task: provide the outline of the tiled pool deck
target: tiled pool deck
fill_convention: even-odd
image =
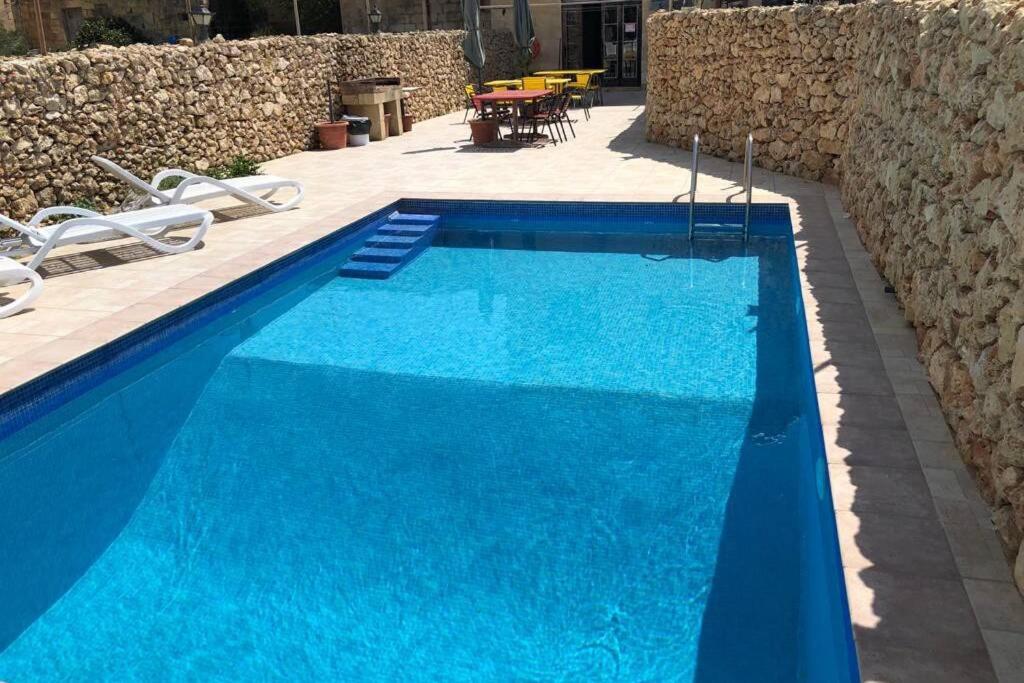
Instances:
[[[916,353],[915,335],[874,269],[842,207],[834,187],[755,170],[755,201],[785,201],[792,207],[832,487],[855,634],[864,680],[894,682],[1024,682],[1024,605],[1015,591],[986,507],[958,456]],[[161,257],[128,241],[55,252],[45,264],[45,290],[32,310],[0,321],[0,392],[6,391],[269,262],[401,196],[510,199],[680,201],[689,187],[689,153],[645,142],[639,93],[612,93],[607,106],[594,109],[593,120],[577,123],[578,139],[554,148],[482,151],[469,145],[461,113],[417,123],[413,133],[368,146],[333,152],[306,152],[266,164],[266,171],[303,180],[307,198],[298,209],[282,214],[258,215],[233,207],[223,210],[200,251]],[[739,201],[740,164],[703,158],[698,198],[703,201]]]

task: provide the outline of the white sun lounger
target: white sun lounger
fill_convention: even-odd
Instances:
[[[0,256],[0,286],[7,286],[20,284],[27,281],[30,285],[29,290],[9,303],[0,306],[0,319],[12,315],[22,310],[31,304],[40,294],[43,286],[42,279],[35,271],[8,258]]]
[[[273,212],[283,211],[293,208],[302,200],[304,192],[303,185],[297,181],[270,175],[257,175],[221,180],[195,174],[179,169],[166,169],[156,174],[151,182],[147,182],[106,158],[93,155],[92,160],[98,165],[119,178],[151,196],[153,202],[160,205],[191,204],[210,199],[226,196],[231,196],[245,203],[253,204]],[[279,190],[291,187],[296,195],[284,203],[276,204],[267,200]],[[168,178],[182,178],[180,184],[172,190],[159,190],[160,183]]]
[[[213,221],[213,214],[200,208],[183,205],[155,207],[107,215],[76,207],[60,206],[44,209],[38,212],[25,225],[0,214],[0,226],[10,227],[20,234],[23,241],[8,254],[33,254],[32,258],[26,266],[35,271],[53,248],[71,244],[83,244],[127,237],[135,237],[158,252],[174,254],[191,250],[200,242]],[[198,227],[192,238],[181,244],[173,245],[154,239],[172,228],[198,223]],[[41,225],[48,217],[70,215],[75,217],[47,227]]]

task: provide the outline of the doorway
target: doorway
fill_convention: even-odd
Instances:
[[[615,2],[587,4],[563,7],[563,33],[562,68],[568,69],[583,68],[605,68],[602,83],[607,86],[640,86],[640,56],[642,52],[641,33],[641,6],[639,2]]]

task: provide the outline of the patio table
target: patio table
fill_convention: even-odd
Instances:
[[[512,90],[486,93],[474,96],[474,101],[480,104],[492,103],[492,104],[508,102],[512,104],[511,114],[512,136],[514,141],[519,142],[519,128],[518,124],[521,106],[525,103],[552,94],[552,90]]]

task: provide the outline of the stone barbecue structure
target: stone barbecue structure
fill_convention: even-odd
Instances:
[[[653,14],[649,22],[649,78],[647,136],[654,141],[685,147],[694,132],[701,132],[704,152],[740,159],[746,134],[753,130],[758,165],[807,178],[839,181],[845,205],[877,267],[891,283],[918,335],[920,352],[962,456],[972,466],[1014,567],[1018,588],[1024,589],[1024,185],[1024,6],[996,0],[876,1],[854,5]]]

